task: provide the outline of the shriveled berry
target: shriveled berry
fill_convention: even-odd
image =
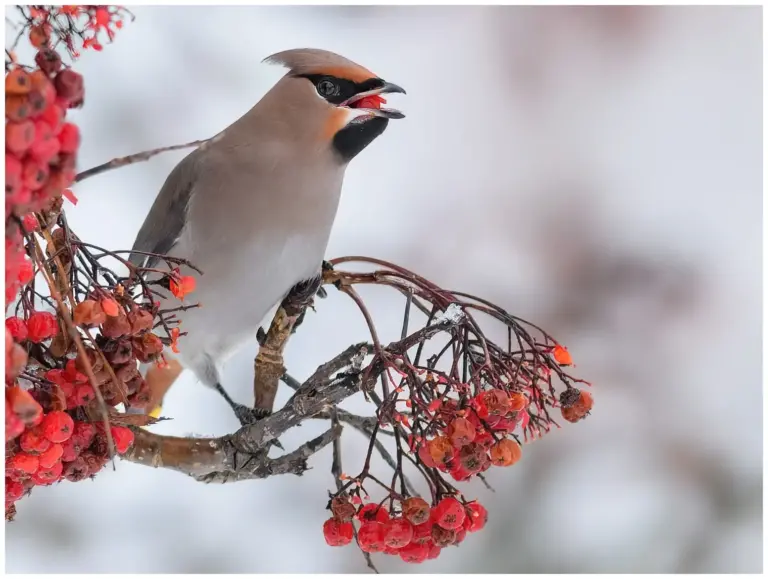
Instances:
[[[399,549],[409,544],[413,536],[413,526],[408,520],[401,518],[394,518],[385,524],[385,532],[384,541],[386,545],[394,549]]]
[[[488,517],[488,512],[486,508],[477,501],[472,501],[466,505],[467,513],[467,518],[465,519],[464,528],[469,532],[475,532],[480,530],[485,527]]]
[[[492,463],[496,466],[510,466],[516,463],[521,458],[522,452],[520,445],[510,439],[505,438],[494,444],[490,449],[490,458]]]
[[[431,535],[433,543],[439,547],[444,547],[452,544],[456,537],[456,529],[448,529],[436,524],[432,526]]]
[[[351,522],[343,522],[331,517],[323,525],[323,533],[327,544],[331,546],[343,546],[351,543],[353,536],[353,527]]]
[[[77,421],[79,422],[75,422],[74,431],[72,437],[82,448],[88,447],[91,443],[96,433],[96,429],[94,425],[90,423]]]
[[[19,440],[21,448],[25,451],[28,452],[40,453],[46,451],[51,446],[51,442],[45,435],[41,424],[25,431],[21,436]]]
[[[452,545],[457,545],[461,543],[466,537],[467,533],[466,529],[462,526],[462,527],[456,530],[455,529],[456,535],[452,543]]]
[[[421,544],[413,543],[404,547],[398,551],[399,556],[404,562],[418,564],[426,560],[430,551],[430,546],[427,544]]]
[[[565,408],[561,408],[561,413],[565,420],[574,423],[584,418],[592,408],[593,404],[593,397],[587,392],[582,389],[579,393],[579,398],[572,406]]]
[[[90,451],[85,451],[79,456],[88,465],[89,475],[95,475],[105,466],[109,459],[109,457],[105,455],[100,455]]]
[[[414,525],[420,525],[428,521],[430,517],[430,505],[422,497],[411,497],[402,502],[402,506],[403,516]]]
[[[41,466],[33,476],[33,480],[40,485],[46,485],[54,483],[60,479],[63,471],[63,465],[61,461],[57,461],[50,468],[45,468]]]
[[[362,551],[370,553],[383,551],[385,547],[385,529],[384,524],[374,521],[363,523],[358,532],[358,543]]]
[[[70,462],[68,462],[64,465],[63,474],[64,478],[72,482],[77,482],[86,478],[91,474],[88,465],[84,459],[80,457],[76,457],[76,459]]]
[[[350,501],[347,495],[334,497],[331,501],[331,511],[336,519],[343,522],[347,522],[352,520],[356,513],[356,508]]]
[[[510,402],[509,397],[506,392],[500,389],[492,389],[481,394],[483,403],[487,408],[490,414],[504,415],[510,410]]]
[[[51,32],[51,25],[48,23],[44,23],[35,25],[30,28],[29,39],[33,47],[37,48],[41,48],[45,46],[50,42]]]
[[[18,452],[6,461],[6,468],[8,469],[17,471],[31,475],[37,471],[39,467],[39,460],[38,456],[30,454],[26,452]]]
[[[61,69],[62,63],[61,57],[59,55],[56,51],[49,48],[42,48],[35,56],[35,62],[39,68],[49,75],[56,73]]]
[[[375,522],[385,523],[389,521],[390,517],[389,513],[385,508],[373,503],[369,503],[361,507],[356,516],[357,519],[362,523],[370,522],[377,521]]]
[[[56,90],[59,97],[67,103],[69,107],[77,106],[82,102],[84,92],[83,77],[70,69],[64,69],[57,74],[54,81]]]
[[[63,455],[63,449],[62,445],[58,443],[54,443],[44,452],[39,455],[40,467],[45,468],[52,468],[56,462],[60,461]]]
[[[475,429],[471,422],[465,418],[461,417],[457,417],[448,425],[447,434],[455,448],[459,448],[472,442],[476,435]]]
[[[123,426],[113,426],[110,430],[115,446],[115,448],[118,454],[123,454],[129,450],[134,441],[134,434],[131,429]]]
[[[74,430],[74,421],[66,412],[60,411],[55,411],[46,415],[41,424],[45,437],[53,443],[60,443],[66,441],[71,437]]]
[[[434,508],[432,512],[433,520],[441,527],[445,529],[457,529],[462,526],[466,515],[463,505],[456,499],[452,497],[446,497],[439,502]]]

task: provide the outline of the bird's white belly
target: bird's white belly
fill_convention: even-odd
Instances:
[[[265,316],[294,285],[319,273],[328,238],[320,239],[302,232],[281,239],[253,237],[240,247],[221,255],[209,255],[198,246],[189,248],[189,240],[181,240],[173,253],[190,257],[190,262],[202,269],[205,275],[197,276],[197,289],[186,299],[193,303],[202,303],[201,307],[182,312],[179,317],[182,321],[181,330],[189,334],[179,340],[180,360],[184,365],[194,369],[205,355],[218,363],[232,354],[247,340],[254,337]]]

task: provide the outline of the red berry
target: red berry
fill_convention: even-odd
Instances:
[[[19,499],[23,496],[24,492],[24,487],[22,483],[13,480],[9,478],[6,478],[5,485],[5,495],[6,501],[15,501]]]
[[[21,156],[29,149],[35,140],[35,126],[33,122],[29,120],[18,122],[7,122],[5,128],[6,150],[16,155]]]
[[[428,521],[418,525],[413,526],[413,536],[411,540],[412,543],[425,543],[431,541],[431,529],[433,525],[432,521]]]
[[[430,544],[429,545],[429,554],[427,558],[431,560],[438,558],[441,552],[441,548],[433,543],[432,543]]]
[[[385,547],[385,529],[384,524],[375,521],[363,523],[358,532],[358,543],[362,551],[370,553],[383,551]]]
[[[395,518],[385,524],[385,532],[384,541],[386,545],[394,549],[399,549],[409,544],[413,536],[413,525],[407,520],[400,518]]]
[[[420,525],[428,521],[430,517],[430,506],[422,497],[412,497],[405,500],[402,505],[403,516],[414,525]]]
[[[33,342],[39,343],[51,338],[58,332],[58,325],[56,317],[51,312],[33,312],[29,317],[27,321],[28,339]]]
[[[55,102],[45,109],[40,118],[44,122],[51,127],[52,134],[55,136],[59,135],[64,124],[65,111]]]
[[[390,515],[386,509],[373,503],[369,503],[360,508],[356,516],[358,520],[362,523],[373,521],[376,521],[380,523],[385,523],[389,521]]]
[[[399,550],[398,554],[399,554],[402,560],[408,563],[412,563],[417,564],[421,563],[427,559],[430,551],[430,547],[429,544],[422,544],[412,543]]]
[[[436,523],[445,529],[454,530],[461,527],[466,516],[465,510],[461,503],[456,499],[448,496],[440,501],[433,510],[433,517]]]
[[[54,443],[49,448],[49,449],[39,455],[40,467],[43,468],[49,468],[53,467],[55,463],[60,461],[63,455],[63,449],[62,445],[58,443]]]
[[[51,128],[45,122],[39,121],[36,125],[36,133],[40,132],[42,126],[47,127],[44,136],[36,135],[36,138],[29,151],[29,155],[39,162],[45,164],[50,162],[60,152],[60,142],[53,135]]]
[[[475,532],[481,530],[486,525],[488,517],[488,513],[486,508],[476,501],[473,501],[466,505],[467,511],[467,516],[464,523],[464,528],[469,532]]]
[[[116,451],[120,454],[124,454],[130,448],[134,441],[134,435],[133,431],[126,427],[119,426],[115,426],[110,429],[115,446]]]
[[[353,527],[351,522],[342,522],[330,517],[323,525],[323,533],[327,544],[331,546],[343,546],[348,544],[352,541],[353,535]]]
[[[41,424],[45,437],[52,442],[59,443],[66,441],[71,437],[74,430],[74,421],[66,412],[60,411],[55,411],[46,415]]]
[[[467,530],[462,526],[462,527],[456,530],[456,535],[454,539],[452,544],[454,545],[458,545],[459,544],[465,539],[467,534]]]
[[[62,474],[63,468],[61,461],[57,461],[51,467],[47,468],[40,467],[37,472],[33,476],[33,480],[40,485],[48,485],[60,479]]]
[[[20,436],[20,444],[23,451],[30,452],[40,453],[48,450],[52,443],[45,437],[42,426],[35,426],[35,427],[27,430]]]
[[[23,185],[32,191],[35,191],[41,188],[48,180],[49,174],[48,164],[40,162],[30,158],[24,163],[23,178]]]
[[[37,219],[34,213],[29,213],[22,218],[23,226],[25,231],[30,233],[37,230],[39,228],[39,224]]]
[[[26,258],[20,262],[18,266],[19,270],[18,269],[17,279],[20,284],[25,285],[33,279],[34,275],[34,267],[31,261]]]
[[[436,524],[432,526],[431,533],[432,542],[439,547],[444,547],[453,544],[457,534],[457,531],[453,529],[447,529]]]
[[[6,467],[11,470],[14,470],[28,474],[33,474],[39,469],[39,460],[37,456],[24,452],[19,452],[6,461]]]
[[[64,153],[75,153],[79,147],[80,141],[80,135],[78,127],[72,123],[66,123],[62,126],[58,137],[60,144],[60,151]]]
[[[9,330],[15,341],[21,343],[26,341],[28,333],[26,323],[23,319],[16,317],[6,318],[6,328]]]

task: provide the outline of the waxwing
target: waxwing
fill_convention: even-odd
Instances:
[[[208,143],[191,152],[171,171],[137,236],[130,259],[134,265],[153,267],[159,259],[148,254],[163,254],[181,258],[201,269],[202,276],[183,266],[180,273],[197,277],[193,300],[203,306],[178,312],[184,337],[179,341],[179,351],[165,369],[145,368],[153,398],[151,411],[184,368],[191,369],[202,383],[221,392],[243,422],[243,406],[232,401],[220,383],[220,363],[255,335],[265,315],[297,284],[318,277],[339,202],[346,165],[384,131],[390,120],[405,117],[400,111],[382,107],[382,94],[406,92],[338,54],[316,49],[294,49],[272,55],[264,61],[285,66],[289,70],[255,106]],[[160,309],[179,307],[177,299],[160,299]]]

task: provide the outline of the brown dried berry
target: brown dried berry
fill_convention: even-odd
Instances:
[[[93,372],[96,373],[100,372],[103,368],[103,360],[97,351],[91,348],[86,348],[85,351],[86,356],[85,360],[79,352],[77,357],[75,360],[75,365],[78,370],[82,372],[86,371],[88,366],[85,361],[87,359]]]
[[[434,523],[431,530],[431,534],[432,540],[437,547],[445,547],[452,544],[456,538],[456,530],[446,529]]]
[[[105,357],[110,364],[115,365],[125,364],[133,358],[133,346],[131,340],[127,338],[118,338],[120,339],[110,340],[105,343],[102,348]]]
[[[61,58],[57,52],[49,48],[43,48],[38,51],[35,57],[35,62],[39,68],[49,75],[51,75],[61,70],[62,62]]]
[[[122,314],[120,316],[108,317],[101,330],[103,336],[109,338],[116,338],[127,335],[131,333],[131,326],[126,315]]]
[[[163,343],[159,337],[152,333],[146,333],[133,339],[133,351],[139,361],[143,363],[147,363],[155,360],[162,351],[164,347]]]
[[[88,463],[80,456],[73,461],[69,462],[64,465],[63,476],[68,480],[72,482],[78,482],[84,479],[91,475]]]
[[[154,318],[152,314],[146,310],[137,308],[127,314],[127,316],[131,327],[131,334],[135,335],[151,329],[154,324]]]
[[[341,495],[333,498],[331,501],[331,510],[335,518],[340,521],[347,522],[352,520],[356,513],[356,507],[350,502],[349,497],[345,495]]]
[[[56,76],[54,83],[58,96],[63,99],[69,104],[70,108],[78,106],[82,104],[84,93],[83,77],[79,74],[69,69],[61,70]]]

